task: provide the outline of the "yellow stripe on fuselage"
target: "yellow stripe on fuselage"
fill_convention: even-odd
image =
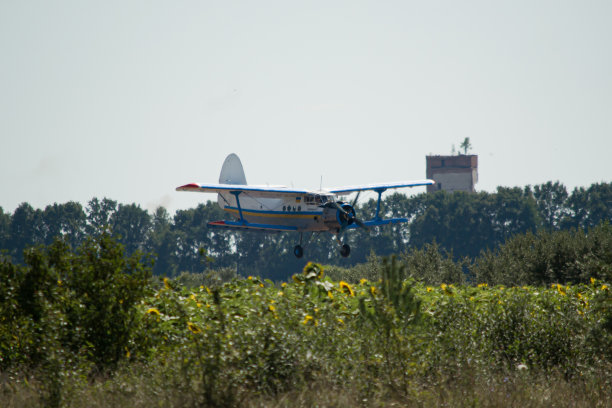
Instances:
[[[322,215],[323,214],[301,214],[297,213],[285,214],[263,213],[259,212],[253,212],[243,209],[242,212],[243,216],[263,217],[270,218],[294,218],[309,219],[313,219]],[[229,209],[225,208],[224,211],[231,212],[229,213],[239,214],[239,211],[236,209]]]

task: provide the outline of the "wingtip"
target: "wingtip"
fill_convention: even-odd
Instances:
[[[176,188],[175,190],[177,191],[181,191],[194,189],[198,189],[199,187],[199,185],[195,183],[190,183]]]

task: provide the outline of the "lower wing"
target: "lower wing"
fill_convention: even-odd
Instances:
[[[408,218],[390,218],[388,219],[377,219],[366,221],[363,222],[364,225],[368,227],[373,227],[391,224],[403,223],[408,222]],[[350,225],[345,228],[350,229],[356,228],[359,226],[355,224]]]
[[[216,228],[228,229],[243,230],[254,230],[275,232],[290,231],[297,231],[297,227],[293,226],[289,226],[266,224],[252,223],[236,221],[214,221],[207,224],[209,227]]]

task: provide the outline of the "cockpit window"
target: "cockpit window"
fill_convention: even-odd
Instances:
[[[309,194],[305,196],[304,201],[307,205],[319,205],[324,204],[329,201],[330,201],[330,197],[326,195],[320,194]]]

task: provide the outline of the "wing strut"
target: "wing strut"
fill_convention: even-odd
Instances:
[[[382,220],[381,219],[381,217],[379,215],[380,209],[381,197],[382,193],[386,191],[386,188],[380,188],[373,190],[376,191],[378,193],[378,197],[377,204],[376,212],[375,216],[373,220],[378,221]]]
[[[242,191],[230,191],[230,193],[234,195],[236,198],[237,205],[239,212],[240,220],[242,224],[245,224],[245,222],[242,211],[239,199],[239,195],[240,195]]]

